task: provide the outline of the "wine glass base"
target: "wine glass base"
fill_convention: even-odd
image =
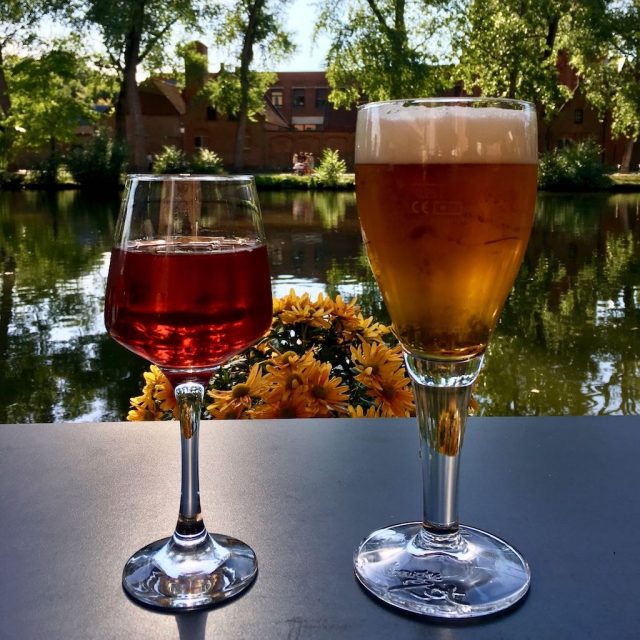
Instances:
[[[207,608],[237,595],[251,584],[257,575],[257,562],[255,554],[249,546],[239,540],[220,534],[205,534],[195,546],[180,544],[172,537],[156,541],[139,550],[127,562],[123,571],[122,586],[130,597],[147,606],[167,611],[189,611]]]
[[[367,590],[388,604],[413,613],[437,618],[460,619],[471,618],[493,614],[512,606],[527,593],[530,582],[530,571],[527,563],[517,550],[491,534],[466,526],[460,526],[458,534],[430,535],[419,522],[396,525],[373,532],[360,544],[354,556],[355,575]]]

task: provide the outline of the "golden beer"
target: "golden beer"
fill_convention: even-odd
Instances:
[[[531,230],[536,194],[537,165],[535,119],[532,126],[521,112],[511,111],[495,114],[496,125],[492,130],[491,110],[447,108],[423,108],[420,118],[409,121],[393,114],[359,112],[356,148],[356,181],[358,210],[368,256],[396,332],[405,349],[418,356],[439,360],[464,360],[482,354],[519,269]]]

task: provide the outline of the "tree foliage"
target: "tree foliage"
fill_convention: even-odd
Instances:
[[[242,94],[240,78],[236,70],[229,70],[223,67],[213,80],[209,81],[204,88],[204,94],[211,105],[215,107],[218,112],[237,119],[241,110]],[[267,72],[249,71],[249,76],[246,110],[248,120],[255,121],[258,115],[263,113],[265,106],[264,97],[267,90],[277,79],[277,73]]]
[[[27,3],[22,0],[1,0],[0,5],[0,152],[1,160],[11,161],[13,148],[16,142],[15,138],[16,131],[8,120],[12,114],[12,92],[11,83],[8,77],[9,70],[7,65],[14,64],[18,49],[32,45],[37,39],[37,28],[43,18],[61,14],[68,4],[62,0],[31,0]]]
[[[273,61],[286,57],[294,48],[290,36],[282,27],[282,11],[286,6],[287,0],[241,0],[227,8],[216,34],[217,43],[231,49],[239,64],[233,71],[222,69],[215,80],[211,83],[208,90],[212,104],[223,112],[237,114],[237,123],[234,166],[237,170],[244,166],[244,150],[247,121],[263,109],[263,97],[267,87],[275,81],[275,74],[259,74],[252,71],[252,67],[256,48],[260,50],[264,58]]]
[[[98,115],[94,108],[102,87],[102,80],[90,66],[72,50],[73,42],[60,42],[58,46],[37,56],[23,57],[10,57],[5,66],[6,76],[11,87],[11,113],[1,123],[11,135],[11,149],[38,151],[42,156],[39,169],[45,182],[54,184],[61,159],[60,146],[75,141],[79,124],[83,121],[88,124],[97,121]]]
[[[589,16],[579,14],[575,21],[581,35],[582,46],[571,49],[571,63],[579,73],[586,96],[602,117],[610,117],[611,130],[614,135],[625,136],[629,140],[623,161],[623,168],[628,170],[634,142],[640,135],[640,0],[622,0],[614,2],[605,0],[598,2],[593,1],[593,13]]]
[[[331,0],[323,4],[316,31],[331,34],[332,41],[327,58],[327,78],[332,88],[330,99],[336,107],[350,107],[364,96],[369,100],[379,100],[433,95],[444,87],[443,50],[437,51],[436,42],[443,27],[447,2],[439,0]]]
[[[465,90],[470,93],[474,91],[486,95],[521,99],[534,102],[540,107],[547,118],[551,118],[571,96],[571,89],[558,82],[557,64],[561,46],[568,38],[573,0],[471,0],[463,3],[458,12],[453,31],[453,44],[459,56],[457,76],[464,84]]]

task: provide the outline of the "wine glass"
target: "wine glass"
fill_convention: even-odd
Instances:
[[[238,594],[254,580],[258,569],[255,554],[247,544],[226,535],[208,533],[202,518],[199,493],[198,452],[199,422],[205,387],[217,367],[258,340],[271,327],[272,303],[268,258],[260,210],[252,177],[132,175],[128,178],[111,256],[105,304],[105,324],[111,336],[127,348],[157,365],[173,384],[180,423],[182,462],[182,480],[178,521],[172,536],[152,543],[135,553],[126,563],[122,578],[125,591],[134,599],[152,607],[167,610],[191,610],[203,608]]]
[[[418,420],[423,481],[423,521],[393,525],[374,532],[362,541],[354,556],[355,574],[365,588],[387,603],[414,613],[444,618],[471,618],[501,611],[521,599],[529,589],[530,569],[520,552],[491,534],[458,523],[457,486],[461,450],[472,385],[480,370],[487,344],[519,268],[531,230],[536,198],[537,160],[537,129],[535,108],[529,103],[507,99],[443,98],[394,101],[365,104],[358,112],[356,135],[356,176],[357,206],[367,253],[396,334],[403,347],[406,366],[412,379]]]

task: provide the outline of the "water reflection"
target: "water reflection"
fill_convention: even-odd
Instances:
[[[479,385],[483,413],[493,415],[584,414],[639,414],[640,408],[640,197],[627,195],[601,196],[540,196],[535,228],[519,278],[506,306]]]
[[[588,195],[576,196],[540,195],[536,223],[522,270],[496,332],[477,391],[484,415],[640,413],[640,195]],[[0,304],[0,422],[45,422],[57,420],[121,420],[126,413],[129,397],[139,392],[141,373],[147,365],[104,335],[102,309],[108,255],[118,204],[115,200],[95,201],[73,191],[51,196],[36,192],[0,193],[0,265],[2,269]],[[267,193],[260,194],[270,251],[274,293],[280,297],[293,287],[299,292],[357,295],[366,311],[387,322],[387,316],[363,255],[354,193]]]

